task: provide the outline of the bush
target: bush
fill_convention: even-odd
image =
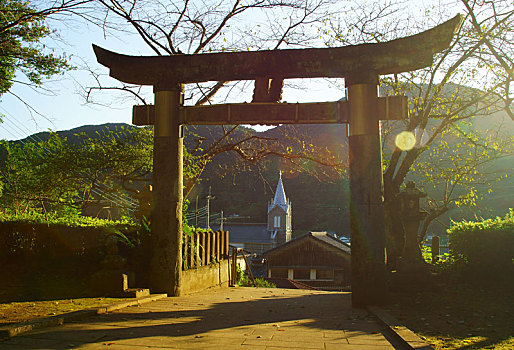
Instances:
[[[237,281],[238,286],[253,287],[254,285],[251,280],[248,276],[245,276],[243,271],[238,264],[236,267]],[[256,278],[255,280],[255,287],[264,288],[276,288],[276,285],[272,283],[261,278]]]
[[[276,285],[268,281],[261,278],[256,278],[255,281],[255,287],[262,288],[276,288]],[[254,285],[251,280],[248,276],[244,276],[238,283],[239,286],[250,287],[254,287]]]
[[[470,222],[466,221],[454,223],[448,231],[450,239],[450,253],[453,263],[461,265],[473,272],[478,274],[483,277],[489,276],[497,278],[499,273],[506,277],[511,275],[514,271],[514,212],[511,208],[509,212],[504,218],[498,217],[494,219],[483,220],[479,222]]]
[[[128,232],[137,230],[137,225],[127,222],[105,220],[83,217],[73,219],[40,215],[32,213],[31,215],[16,216],[12,215],[1,215],[0,220],[0,261],[7,262],[30,266],[45,264],[68,264],[80,261],[84,266],[92,263],[96,265],[103,257],[105,245],[105,238],[114,235],[118,237],[119,241],[132,245],[131,241],[127,237]]]

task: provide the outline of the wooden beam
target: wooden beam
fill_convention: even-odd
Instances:
[[[191,125],[225,125],[248,124],[265,124],[269,125],[286,124],[316,124],[347,123],[349,119],[348,104],[345,100],[336,102],[314,103],[298,103],[294,104],[284,103],[259,103],[227,104],[204,106],[182,107],[180,111],[180,120],[182,124]],[[378,119],[383,120],[400,120],[408,117],[408,109],[407,96],[390,96],[378,98]],[[155,110],[153,105],[144,105],[140,106],[133,106],[133,125],[153,125],[155,118]]]
[[[380,75],[399,73],[423,68],[432,64],[434,54],[447,48],[462,21],[462,17],[458,15],[452,19],[427,31],[411,36],[387,42],[346,46],[334,48],[296,49],[187,55],[183,54],[170,56],[130,56],[115,53],[93,45],[98,62],[110,69],[110,76],[126,83],[158,86],[167,82],[188,83],[216,81],[253,80],[260,78],[287,78],[344,77],[348,74],[354,74],[361,71],[371,71]]]

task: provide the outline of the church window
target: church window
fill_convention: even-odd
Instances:
[[[276,228],[280,227],[280,216],[275,216],[274,219],[274,227]]]

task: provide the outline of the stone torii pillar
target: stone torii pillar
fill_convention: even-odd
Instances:
[[[150,285],[154,293],[166,293],[172,296],[180,296],[182,265],[182,218],[183,196],[183,137],[182,126],[179,119],[183,88],[183,84],[175,83],[168,83],[154,86],[155,102],[153,185],[154,204],[151,216],[152,244],[154,253],[151,259]],[[152,234],[159,231],[159,234]]]
[[[369,304],[380,305],[384,304],[386,300],[385,247],[385,233],[383,199],[383,182],[380,132],[377,106],[378,96],[378,75],[370,71],[346,77],[347,99],[349,106],[349,145],[350,189],[350,219],[352,286],[352,304],[356,307],[362,307]]]

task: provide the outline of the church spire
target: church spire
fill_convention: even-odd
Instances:
[[[273,206],[278,206],[276,205],[283,206],[287,206],[287,200],[284,189],[282,179],[282,171],[280,171],[279,175],[279,179],[275,193],[274,199]]]

